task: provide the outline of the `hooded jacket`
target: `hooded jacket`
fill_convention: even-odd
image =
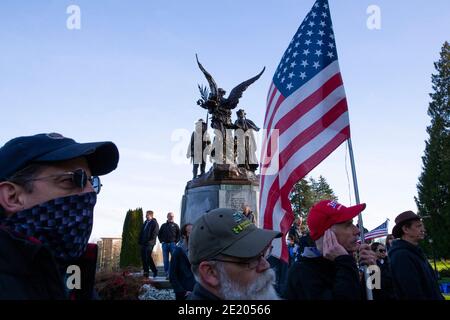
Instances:
[[[442,300],[444,299],[440,291],[435,273],[432,268],[420,247],[412,244],[404,240],[395,240],[388,253],[391,265],[391,269],[394,287],[397,298],[404,300]]]

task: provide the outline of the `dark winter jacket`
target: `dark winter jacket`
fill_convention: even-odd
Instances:
[[[188,257],[183,248],[179,246],[177,246],[174,251],[173,255],[170,262],[169,277],[171,283],[173,288],[174,292],[179,293],[184,293],[184,294],[188,291],[192,291],[196,282],[193,274],[191,270],[191,265],[188,259]]]
[[[194,289],[192,293],[188,296],[187,300],[221,300],[221,299],[210,292],[198,283],[196,283],[194,287]]]
[[[390,262],[387,257],[382,260],[378,259],[377,264],[380,269],[381,275],[381,288],[372,290],[374,300],[391,300],[396,299],[394,292]]]
[[[166,223],[162,224],[160,229],[159,231],[158,238],[161,243],[168,243],[173,242],[178,243],[180,239],[180,229],[178,225],[176,223],[167,221]]]
[[[141,229],[139,237],[139,244],[142,245],[155,245],[159,230],[159,226],[157,221],[154,217],[153,219],[145,221]]]
[[[303,254],[305,247],[310,247],[315,246],[315,244],[313,240],[311,238],[309,233],[306,233],[302,235],[301,236],[299,239],[298,250],[298,254],[301,255]]]
[[[301,257],[298,262],[294,263],[290,268],[288,273],[287,290],[284,297],[289,300],[360,300],[364,297],[363,293],[363,289],[360,283],[359,274],[355,260],[350,254],[337,257],[334,261],[327,260],[321,256],[317,257]]]
[[[83,299],[92,299],[94,295],[95,271],[97,255],[97,246],[93,244],[89,244],[85,255],[78,260],[69,264],[78,266],[80,268],[81,282],[81,289],[68,290],[66,286],[64,277],[69,277],[75,273],[65,273],[68,268],[59,266],[50,251],[36,239],[32,238],[26,238],[0,225],[0,300],[55,300],[70,299],[74,300]]]
[[[444,299],[440,291],[435,273],[432,268],[420,247],[414,245],[404,240],[396,240],[392,245],[388,254],[391,264],[391,268],[395,293],[399,299],[408,300],[442,300]]]

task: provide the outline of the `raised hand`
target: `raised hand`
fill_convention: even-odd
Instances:
[[[367,244],[362,244],[359,249],[359,263],[362,265],[367,265],[367,266],[376,264],[376,258],[377,260],[376,254],[375,252],[371,250],[370,246]]]
[[[348,255],[348,253],[344,247],[338,242],[336,236],[332,230],[330,229],[329,229],[325,231],[323,243],[323,256],[327,259],[333,261],[339,256],[346,255]]]

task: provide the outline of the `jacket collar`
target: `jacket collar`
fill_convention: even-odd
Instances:
[[[196,283],[194,287],[193,294],[199,298],[203,300],[221,300],[220,298],[210,292],[201,285],[202,284]]]

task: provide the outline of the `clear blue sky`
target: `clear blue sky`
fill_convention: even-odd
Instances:
[[[195,103],[199,96],[196,83],[206,83],[195,62],[195,52],[220,86],[228,90],[257,73],[266,65],[264,76],[244,93],[239,106],[245,109],[249,118],[262,126],[265,109],[265,99],[272,76],[286,47],[315,0],[275,0],[173,1],[123,1],[51,0],[32,1],[2,0],[0,6],[0,106],[2,113],[0,145],[13,137],[43,132],[58,132],[82,142],[113,140],[122,152],[118,170],[103,179],[104,188],[97,204],[92,237],[120,236],[125,212],[131,208],[154,209],[161,224],[167,211],[174,211],[178,220],[182,193],[186,183],[191,177],[191,167],[186,159],[182,165],[177,155],[185,155],[187,141],[177,140],[178,133],[190,133],[197,119],[206,115]],[[416,210],[414,200],[429,119],[426,113],[431,89],[430,77],[443,42],[450,39],[450,3],[446,0],[419,1],[393,0],[330,0],[330,4],[341,68],[347,94],[361,200],[368,204],[365,214],[365,225],[369,230],[390,217],[392,228],[395,215],[407,209]],[[344,145],[311,173],[312,177],[325,176],[343,204],[354,203],[353,189],[348,186],[346,168],[346,153]],[[72,3],[81,8],[81,30],[66,29],[67,8]],[[381,10],[381,30],[369,30],[365,24],[369,16],[366,12],[368,5],[378,5]]]

